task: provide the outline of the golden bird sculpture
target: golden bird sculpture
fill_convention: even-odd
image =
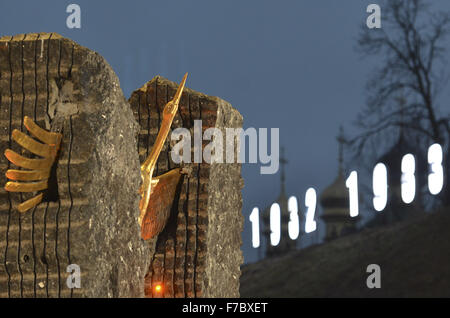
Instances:
[[[141,227],[141,236],[145,241],[159,234],[165,227],[169,218],[177,187],[183,171],[177,168],[159,176],[153,176],[157,161],[169,133],[174,117],[175,117],[188,74],[186,73],[173,99],[166,104],[163,111],[162,122],[155,142],[149,155],[141,166],[141,174],[142,184],[139,191],[141,196],[139,207],[139,216],[138,220]],[[8,181],[5,186],[5,191],[27,193],[47,190],[51,170],[56,161],[61,144],[62,134],[47,131],[41,128],[29,117],[24,116],[24,124],[27,129],[39,142],[16,129],[12,133],[12,137],[20,146],[34,154],[43,158],[41,159],[32,159],[24,157],[9,149],[5,151],[6,158],[16,166],[27,170],[11,170],[6,171],[6,177],[12,181]],[[44,197],[44,191],[34,197],[20,204],[17,209],[22,213],[27,211],[41,203]],[[28,182],[15,182],[17,181],[30,181]]]
[[[178,182],[183,171],[179,168],[174,169],[162,175],[155,177],[153,175],[157,161],[170,130],[174,117],[175,117],[188,74],[186,73],[183,78],[173,99],[166,104],[163,111],[162,122],[156,140],[148,157],[141,166],[142,185],[140,190],[142,198],[140,202],[140,207],[139,223],[141,227],[141,237],[145,240],[149,239],[159,234],[164,228],[168,221]]]

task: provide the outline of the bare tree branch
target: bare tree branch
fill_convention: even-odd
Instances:
[[[359,115],[357,125],[365,130],[355,140],[371,138],[386,129],[394,127],[401,127],[415,131],[437,142],[443,143],[450,135],[444,122],[449,119],[438,118],[436,114],[435,97],[439,90],[436,79],[443,77],[437,74],[443,70],[438,68],[436,62],[444,62],[445,44],[445,39],[450,30],[450,13],[429,13],[429,5],[423,0],[389,0],[382,5],[383,15],[383,29],[373,30],[364,26],[358,40],[358,49],[364,56],[381,55],[385,57],[383,66],[374,72],[367,85],[368,97],[368,105]],[[400,95],[406,99],[406,104],[401,111],[394,102]],[[365,143],[360,141],[357,146],[358,153]],[[444,134],[441,127],[445,127]]]

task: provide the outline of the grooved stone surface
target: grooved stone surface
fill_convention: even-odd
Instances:
[[[240,164],[211,163],[182,163],[189,172],[180,182],[168,224],[161,234],[150,243],[155,245],[155,253],[150,257],[151,263],[145,280],[147,297],[239,297],[240,266],[243,262],[241,247],[241,233],[243,228],[242,203],[241,190],[243,186]],[[191,133],[191,158],[194,159],[194,150],[193,133],[195,120],[202,120],[202,131],[212,127],[218,127],[225,137],[225,128],[242,128],[242,116],[228,103],[216,97],[211,97],[185,88],[180,103],[178,112],[172,124],[172,130],[181,127],[189,129]],[[175,94],[178,84],[158,76],[133,93],[129,101],[135,116],[141,127],[138,140],[140,160],[144,161],[150,151],[159,130],[164,106]],[[172,145],[169,136],[158,160],[155,175],[160,175],[181,165],[173,163],[170,153]],[[154,288],[158,283],[163,285],[162,293],[157,293]],[[203,140],[202,149],[211,142]]]
[[[117,77],[109,65],[100,55],[54,33],[39,33],[0,38],[0,257],[0,297],[140,297],[144,295],[144,279],[150,258],[150,245],[141,240],[138,222],[139,207],[140,166],[135,137],[139,129],[128,103],[124,99]],[[14,207],[30,196],[5,192],[2,186],[6,183],[5,172],[11,166],[3,155],[6,147],[20,153],[20,147],[10,138],[13,128],[26,132],[23,122],[24,115],[31,117],[42,127],[63,133],[62,149],[57,166],[57,175],[59,198],[57,202],[43,203],[21,215]],[[71,289],[66,286],[67,274],[66,269],[68,264],[78,264],[81,269],[81,289]]]

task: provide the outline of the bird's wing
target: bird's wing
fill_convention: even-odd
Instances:
[[[179,182],[181,175],[180,169],[178,168],[170,171],[162,175],[152,179],[152,184],[151,195],[147,210],[143,218],[141,229],[141,235],[142,239],[147,240],[159,234],[165,227],[169,218],[173,205],[176,193],[177,186]]]

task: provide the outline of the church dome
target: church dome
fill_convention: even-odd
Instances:
[[[338,176],[332,184],[323,190],[320,196],[320,200],[321,204],[324,209],[324,214],[332,215],[333,214],[343,214],[348,215],[349,200],[348,196],[348,192],[343,175],[340,172]]]
[[[339,143],[339,158],[338,175],[334,182],[329,186],[323,190],[320,196],[320,202],[322,206],[324,211],[323,216],[349,216],[349,199],[348,190],[346,186],[346,182],[344,178],[343,171],[343,145],[345,141],[343,134],[343,129],[341,126],[339,136],[336,138]]]
[[[323,212],[321,217],[326,226],[326,230],[325,241],[329,241],[338,237],[349,234],[355,231],[358,217],[350,217],[349,196],[343,171],[343,146],[345,142],[345,138],[343,134],[343,129],[341,126],[339,136],[336,138],[339,143],[339,156],[338,175],[332,184],[323,190],[320,196],[320,202],[323,208]]]

